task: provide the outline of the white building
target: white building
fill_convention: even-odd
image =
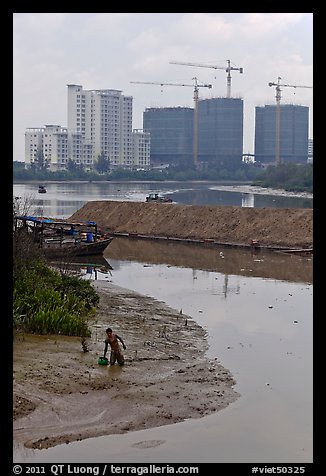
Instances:
[[[313,139],[308,139],[308,158],[307,162],[309,163],[313,163]]]
[[[48,161],[50,171],[65,169],[70,158],[78,165],[83,165],[85,170],[91,170],[99,155],[103,155],[109,159],[111,168],[121,167],[126,168],[149,168],[149,135],[137,130],[132,132],[132,115],[133,97],[122,95],[120,90],[107,89],[103,90],[83,90],[82,85],[68,84],[68,96],[67,113],[68,127],[64,128],[59,125],[47,125],[43,128],[28,128],[25,133],[25,164],[31,166],[37,159],[38,155],[42,152],[44,160]]]
[[[49,170],[53,171],[66,168],[68,157],[68,138],[67,129],[62,127],[59,125],[45,125],[45,128],[28,128],[25,133],[25,165],[31,165],[38,162],[38,158],[42,153],[43,160],[49,164]]]
[[[150,132],[145,132],[141,129],[133,129],[133,156],[134,158],[133,163],[133,167],[137,169],[141,169],[148,170],[150,166]]]
[[[94,162],[100,154],[104,154],[110,161],[111,166],[132,167],[133,163],[132,117],[132,96],[122,96],[121,91],[112,89],[98,90],[84,90],[81,85],[68,84],[68,132],[69,136],[74,133],[80,133],[82,141],[91,145],[93,149],[91,153]]]
[[[43,152],[43,138],[44,128],[28,128],[25,132],[25,164],[30,165],[34,163],[37,159],[37,155],[39,152]]]

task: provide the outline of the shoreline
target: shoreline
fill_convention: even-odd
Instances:
[[[30,448],[40,449],[92,437],[122,433],[179,422],[191,418],[198,418],[218,411],[226,407],[240,396],[233,388],[236,382],[230,372],[216,360],[207,360],[206,353],[208,346],[206,331],[190,317],[168,307],[162,302],[106,282],[94,281],[94,285],[101,298],[94,321],[91,325],[92,336],[87,342],[88,352],[82,352],[81,341],[79,337],[16,335],[14,341],[14,442]],[[97,364],[97,359],[103,353],[105,330],[109,325],[126,342],[125,366],[104,367]]]
[[[241,193],[255,194],[260,195],[274,196],[291,197],[313,199],[313,194],[308,192],[295,192],[287,191],[283,189],[279,189],[262,187],[251,185],[244,185],[238,184],[240,185],[218,185],[210,188],[214,190],[227,191],[233,191]]]

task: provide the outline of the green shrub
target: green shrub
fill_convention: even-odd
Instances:
[[[26,332],[42,334],[54,334],[73,335],[86,337],[90,335],[86,320],[92,315],[99,301],[99,297],[90,282],[79,277],[62,274],[39,261],[32,261],[28,265],[20,269],[20,273],[15,276],[13,295],[13,325],[15,329],[19,329]]]

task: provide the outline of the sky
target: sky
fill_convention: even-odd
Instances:
[[[195,77],[200,85],[211,84],[213,88],[199,87],[199,99],[227,96],[227,59],[234,68],[243,68],[242,74],[236,69],[231,71],[231,96],[244,99],[244,153],[254,153],[254,133],[255,107],[275,103],[276,86],[268,86],[269,81],[275,83],[280,76],[281,92],[281,104],[296,104],[309,106],[309,138],[313,138],[313,89],[290,86],[313,86],[313,13],[17,13],[13,17],[13,161],[24,161],[24,136],[26,128],[57,124],[67,128],[67,84],[81,84],[85,90],[100,89],[118,89],[124,95],[133,97],[133,129],[143,129],[143,111],[149,107],[194,107],[193,97]],[[171,62],[185,62],[215,66],[219,69],[171,64]],[[156,83],[160,84],[133,84],[134,81]],[[161,86],[160,83],[173,83],[179,86],[167,85]]]

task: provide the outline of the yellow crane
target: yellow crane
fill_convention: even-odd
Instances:
[[[212,88],[212,84],[199,84],[198,79],[195,77],[193,78],[194,84],[171,83],[157,82],[149,82],[135,81],[131,81],[132,84],[143,84],[154,85],[167,86],[171,86],[194,87],[194,119],[193,142],[193,157],[195,168],[198,164],[198,108],[199,92],[199,88],[202,87]]]
[[[238,70],[242,75],[243,71],[243,67],[235,67],[231,66],[231,61],[227,59],[227,65],[226,67],[222,66],[212,65],[200,63],[182,62],[177,62],[173,61],[169,63],[171,64],[184,65],[188,66],[199,67],[218,69],[225,70],[227,74],[227,98],[231,98],[231,71],[236,70]]]
[[[280,82],[282,78],[278,77],[276,82],[269,82],[268,85],[269,87],[275,86],[276,92],[275,99],[276,97],[276,108],[275,137],[275,161],[277,165],[281,162],[280,157],[280,113],[281,91],[281,87],[305,88],[313,89],[312,86],[299,85],[281,84]]]

